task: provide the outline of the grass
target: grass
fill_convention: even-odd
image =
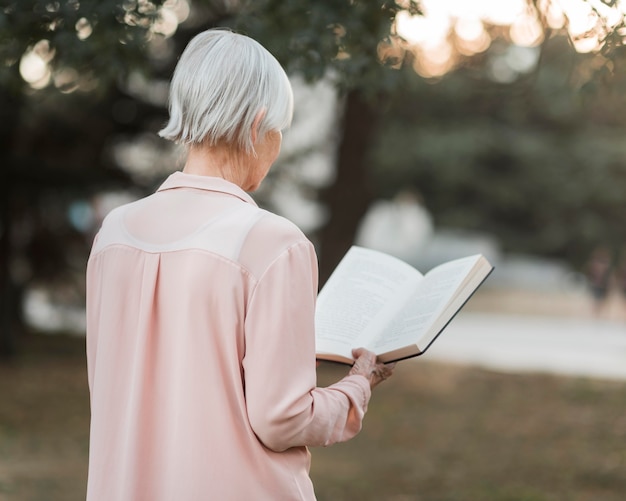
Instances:
[[[0,501],[70,501],[85,499],[88,445],[89,408],[83,339],[62,336],[54,337],[29,335],[22,340],[20,356],[9,363],[0,364],[0,481]]]
[[[365,500],[407,501],[623,501],[626,489],[626,383],[540,375],[503,374],[480,369],[434,363],[426,359],[401,362],[394,377],[375,391],[361,434],[349,443],[311,450],[313,463],[311,471],[319,501]],[[87,466],[89,414],[83,339],[64,337],[30,336],[24,340],[20,357],[9,364],[0,365],[0,501],[71,501],[84,499]],[[342,376],[345,368],[327,363],[320,368],[320,382],[324,385]]]
[[[414,360],[401,364],[393,378],[375,392],[362,433],[353,441],[336,447],[313,451],[314,468],[312,472],[320,499],[335,500],[367,499],[444,501],[461,500],[494,501],[600,501],[623,500],[626,492],[626,388],[625,384],[543,375],[512,375],[471,368],[450,366]]]

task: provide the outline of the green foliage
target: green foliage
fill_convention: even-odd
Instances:
[[[0,196],[3,228],[37,223],[50,239],[29,242],[40,250],[35,257],[8,240],[9,230],[0,235],[0,284],[5,291],[14,256],[31,261],[29,269],[38,270],[37,260],[60,272],[66,271],[62,249],[68,248],[65,230],[47,224],[45,217],[52,207],[98,191],[105,183],[129,185],[131,180],[121,172],[110,152],[117,139],[156,130],[166,118],[163,105],[150,103],[126,87],[128,73],[142,68],[169,79],[175,59],[189,39],[199,31],[215,25],[229,25],[257,39],[273,53],[289,71],[311,81],[330,75],[340,92],[357,94],[367,113],[357,114],[356,123],[343,122],[340,137],[366,137],[361,126],[372,121],[370,131],[381,131],[371,158],[371,169],[359,160],[348,176],[348,188],[338,187],[336,212],[345,213],[354,201],[354,186],[368,185],[367,175],[374,173],[374,196],[387,196],[408,185],[421,191],[438,224],[492,231],[508,249],[576,258],[598,240],[617,244],[625,239],[624,195],[626,154],[621,140],[626,122],[620,112],[626,105],[626,51],[619,32],[609,33],[602,56],[577,56],[563,38],[551,38],[543,49],[539,70],[511,84],[496,84],[485,76],[491,57],[506,46],[505,41],[435,83],[422,80],[410,69],[395,70],[408,57],[390,34],[393,18],[401,7],[419,15],[418,1],[318,0],[193,0],[193,14],[172,38],[149,50],[162,0],[5,0],[0,8]],[[49,60],[54,84],[44,91],[33,91],[20,76],[19,67],[23,55],[37,46]],[[88,92],[70,92],[60,76],[68,69],[78,80],[68,83]],[[41,252],[52,248],[52,241],[61,252]],[[337,171],[353,167],[344,162]],[[8,307],[0,305],[0,317]]]
[[[377,183],[388,197],[409,184],[419,191],[438,225],[478,230],[492,233],[501,240],[506,250],[564,257],[580,264],[589,249],[600,242],[617,247],[626,240],[626,147],[623,140],[626,125],[618,103],[624,98],[607,86],[583,94],[570,83],[590,58],[574,54],[556,38],[545,46],[542,61],[536,73],[509,86],[488,81],[477,69],[466,69],[447,76],[435,85],[417,83],[411,92],[401,95],[385,118],[385,124],[372,157],[373,170]]]
[[[331,74],[336,80],[337,85],[341,90],[359,89],[369,96],[392,91],[398,83],[398,72],[388,71],[387,66],[396,66],[402,59],[405,53],[399,52],[393,57],[386,57],[379,52],[380,47],[390,43],[390,33],[393,20],[400,7],[396,2],[387,0],[374,2],[363,0],[323,0],[313,1],[291,0],[253,0],[246,2],[237,19],[236,28],[258,40],[280,60],[290,73],[303,75],[310,82]],[[420,10],[416,1],[406,2],[408,9],[417,14]]]
[[[158,9],[164,0],[9,0],[0,9],[0,87],[17,91],[23,86],[18,70],[21,57],[40,41],[45,40],[49,44],[46,50],[51,58],[49,64],[56,68],[73,68],[83,79],[90,78],[105,82],[116,79],[130,67],[139,67],[145,63],[145,46],[151,27],[158,17]]]

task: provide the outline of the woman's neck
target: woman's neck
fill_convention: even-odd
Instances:
[[[188,174],[219,177],[233,183],[246,190],[249,182],[248,178],[249,171],[247,159],[247,155],[228,147],[222,146],[207,147],[197,146],[192,146],[189,150],[183,172]]]

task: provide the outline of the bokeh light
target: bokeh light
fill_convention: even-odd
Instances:
[[[40,89],[46,87],[50,81],[52,75],[49,63],[54,56],[54,52],[50,47],[50,42],[47,40],[41,40],[24,53],[20,61],[19,68],[20,74],[24,80],[34,89]]]
[[[80,40],[85,40],[93,33],[93,28],[91,24],[87,19],[83,17],[83,18],[79,19],[75,25],[77,36]]]
[[[626,10],[626,0],[618,0],[609,6],[600,0],[538,0],[532,7],[527,0],[476,0],[469,2],[462,0],[421,0],[420,4],[424,15],[413,16],[406,10],[400,11],[396,17],[394,27],[395,33],[415,58],[413,65],[420,75],[436,77],[452,69],[465,57],[470,57],[487,50],[495,38],[503,38],[514,46],[530,48],[539,46],[545,40],[546,30],[565,30],[576,50],[582,53],[599,51],[603,46],[606,36],[623,23]],[[520,70],[520,65],[510,66],[512,58],[502,57],[492,62],[492,74],[497,81],[511,81],[522,73],[533,70],[526,64],[522,65],[526,70]]]
[[[42,89],[53,83],[54,87],[65,93],[69,93],[79,89],[87,91],[94,88],[94,83],[97,83],[97,75],[92,75],[83,71],[81,75],[65,61],[54,60],[56,54],[53,46],[49,40],[41,40],[24,52],[19,62],[19,72],[22,79],[33,89]],[[189,0],[166,0],[162,5],[158,6],[150,0],[124,0],[121,5],[125,15],[119,21],[131,27],[140,26],[149,30],[148,39],[153,45],[163,49],[164,45],[159,43],[175,34],[179,25],[188,19],[191,8]],[[86,43],[91,43],[93,33],[97,26],[93,19],[81,16],[74,25],[75,36]],[[45,7],[48,12],[59,12],[60,2],[51,2]],[[59,25],[56,21],[46,27],[51,31],[56,31]],[[120,43],[126,43],[126,39],[121,39]],[[163,54],[162,50],[158,51]]]

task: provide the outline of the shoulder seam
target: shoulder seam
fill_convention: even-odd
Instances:
[[[260,276],[256,279],[254,287],[249,296],[249,301],[252,302],[256,294],[257,288],[269,271],[275,264],[278,261],[285,255],[290,252],[295,248],[301,246],[305,246],[311,249],[312,243],[308,240],[300,240],[302,241],[295,242],[291,244],[280,252],[268,265]]]
[[[219,260],[239,269],[243,273],[254,283],[254,288],[259,280],[249,269],[237,261],[231,259],[216,252],[207,249],[195,247],[190,248],[166,250],[162,251],[148,251],[131,245],[120,243],[114,243],[102,248],[96,253],[89,257],[88,261],[91,261],[101,255],[105,250],[115,248],[121,248],[139,252],[143,254],[154,255],[172,254],[192,251],[210,255]]]

